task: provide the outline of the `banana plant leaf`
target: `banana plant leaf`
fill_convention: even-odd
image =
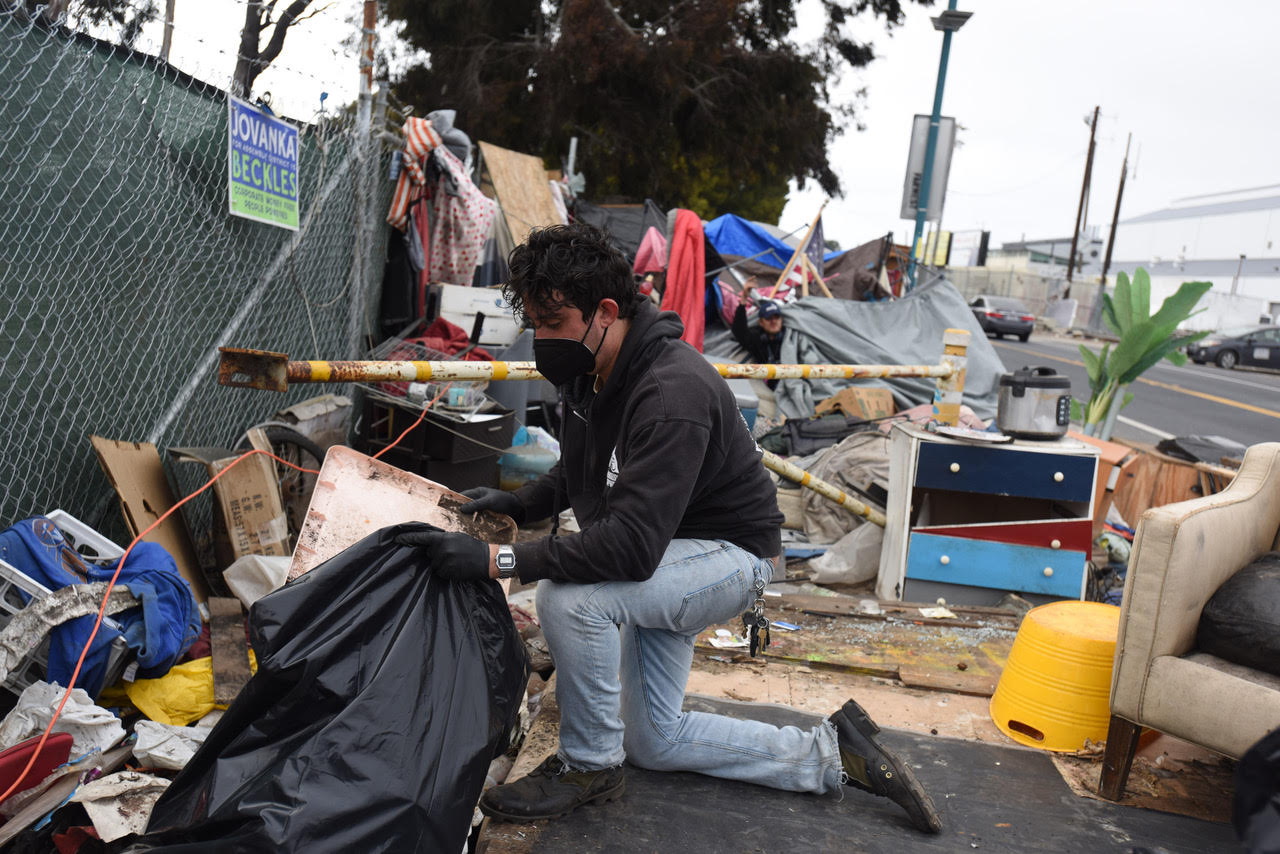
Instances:
[[[1132,312],[1133,305],[1131,293],[1131,284],[1129,276],[1123,271],[1118,274],[1111,304],[1111,308],[1116,321],[1115,333],[1123,337],[1134,323]],[[1104,299],[1104,308],[1107,303]]]
[[[1150,278],[1146,270],[1142,268],[1138,268],[1135,273],[1131,284],[1130,291],[1132,304],[1131,313],[1131,325],[1151,319],[1150,304]]]

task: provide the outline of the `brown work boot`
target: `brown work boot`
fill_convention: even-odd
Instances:
[[[828,719],[836,728],[842,765],[849,784],[879,796],[887,797],[903,808],[916,828],[922,832],[935,834],[941,832],[942,824],[934,805],[906,762],[876,742],[873,736],[879,732],[879,728],[859,705],[851,699]]]
[[[571,769],[553,754],[525,777],[512,783],[496,786],[483,793],[478,806],[484,814],[497,819],[519,822],[563,817],[583,804],[608,802],[620,797],[624,790],[624,773],[621,765],[594,771],[580,771]]]

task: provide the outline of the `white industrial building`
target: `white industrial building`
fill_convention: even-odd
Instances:
[[[1187,325],[1197,328],[1220,328],[1259,322],[1280,316],[1280,184],[1251,189],[1191,197],[1176,201],[1170,207],[1118,222],[1108,281],[1113,284],[1115,272],[1123,270],[1131,274],[1141,266],[1152,276],[1152,309],[1184,281],[1213,281],[1213,288],[1201,303],[1208,310]],[[1086,274],[1098,272],[1087,267]]]

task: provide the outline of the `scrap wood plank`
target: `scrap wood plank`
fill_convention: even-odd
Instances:
[[[899,668],[898,677],[906,686],[988,697],[993,695],[998,681],[998,674],[983,673],[955,670],[948,673],[921,668],[904,666]]]
[[[523,243],[532,228],[561,224],[561,217],[552,197],[546,169],[539,157],[512,151],[484,141],[479,144],[484,169],[487,173],[511,235],[516,244]]]
[[[156,447],[149,443],[128,442],[90,435],[90,440],[103,470],[119,497],[123,514],[130,533],[135,537],[170,510],[176,502]],[[175,514],[151,531],[143,540],[161,545],[173,558],[181,575],[188,583],[198,601],[205,602],[210,591],[181,514]]]
[[[860,601],[847,596],[829,596],[798,594],[784,594],[781,598],[767,600],[783,609],[824,616],[846,616],[861,620],[880,621],[908,619],[938,626],[967,627],[993,623],[1003,625],[1020,621],[1020,615],[1006,609],[983,606],[971,606],[949,605],[949,609],[957,615],[957,619],[937,618],[926,618],[919,614],[919,609],[936,606],[922,603],[878,603],[882,613],[874,614],[862,611]]]
[[[842,619],[831,622],[810,619],[796,632],[773,631],[771,645],[763,652],[764,659],[898,679],[905,668],[916,686],[947,690],[957,681],[969,694],[983,691],[988,682],[994,683],[1001,673],[1016,634],[1014,627],[971,624],[962,627],[940,626],[928,620],[920,624],[889,621],[869,622]],[[702,654],[723,655],[741,651],[716,649],[709,641],[718,628],[740,633],[741,623],[711,627],[695,641],[695,649]]]
[[[208,601],[210,616],[210,638],[214,684],[214,702],[220,705],[231,703],[251,678],[243,612],[240,600],[235,598],[211,597]]]

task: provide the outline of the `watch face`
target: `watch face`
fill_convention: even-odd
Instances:
[[[496,565],[500,570],[507,569],[514,569],[516,562],[514,553],[509,550],[499,550],[496,556]]]

